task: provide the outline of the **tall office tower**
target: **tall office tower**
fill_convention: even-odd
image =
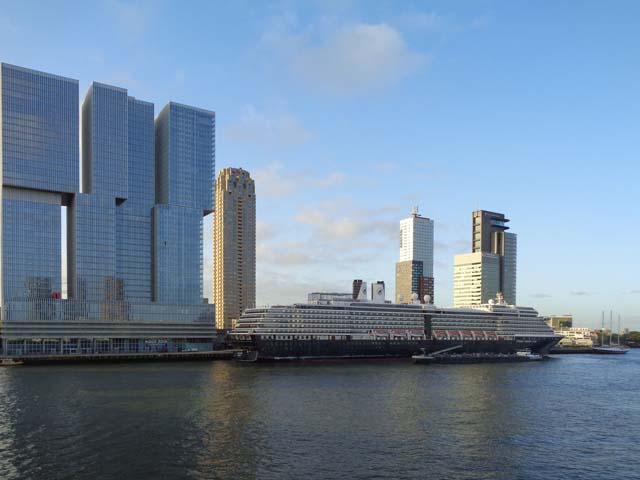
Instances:
[[[0,211],[1,234],[0,283],[0,301],[4,307],[6,301],[58,297],[61,288],[61,206],[67,205],[79,187],[78,94],[78,81],[3,63],[0,66],[0,131],[1,187],[2,207]]]
[[[123,296],[128,301],[137,303],[150,302],[152,298],[152,210],[155,203],[155,172],[154,105],[128,96],[128,199],[116,207],[116,277],[123,281]]]
[[[128,190],[128,97],[126,89],[93,82],[86,95],[82,107],[82,165],[83,169],[82,176],[83,193],[94,194],[100,194],[113,197],[120,202],[127,198]]]
[[[477,252],[472,253],[456,255],[454,259],[454,307],[475,305],[487,303],[491,299],[495,298],[499,291],[500,279],[500,256],[490,253]]]
[[[434,234],[434,223],[431,219],[420,216],[416,207],[410,217],[400,221],[400,260],[396,265],[396,303],[408,303],[413,293],[417,294],[420,301],[424,302],[425,295],[430,296],[430,303],[434,303],[433,256]]]
[[[68,275],[69,293],[72,298],[88,302],[121,301],[122,280],[117,278],[116,265],[116,205],[125,201],[128,194],[128,97],[125,89],[93,82],[86,95],[82,107],[82,192],[72,200],[68,213]]]
[[[154,258],[153,279],[154,300],[161,303],[190,304],[202,301],[202,217],[213,211],[213,190],[215,163],[215,116],[214,112],[170,102],[159,114],[155,122],[156,204],[153,209],[153,254]]]
[[[503,295],[506,303],[515,305],[516,301],[517,246],[517,235],[509,232],[507,224],[509,221],[504,214],[481,210],[472,212],[472,252],[479,252],[492,253],[500,257],[500,267],[499,290]]]
[[[214,264],[213,297],[216,308],[216,325],[218,329],[228,329],[233,327],[233,322],[240,317],[245,309],[255,307],[256,295],[256,208],[255,185],[248,172],[242,169],[226,168],[220,171],[215,185],[214,244]]]

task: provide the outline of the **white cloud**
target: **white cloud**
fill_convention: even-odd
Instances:
[[[364,207],[354,198],[341,198],[299,208],[294,221],[282,235],[258,236],[257,255],[257,268],[260,303],[266,300],[271,302],[302,301],[310,291],[349,291],[351,280],[363,274],[379,275],[381,259],[390,256],[383,264],[392,266],[397,240],[397,226],[398,206],[385,204],[375,208]],[[265,225],[258,228],[271,232],[271,228]]]
[[[393,241],[397,239],[398,231],[397,222],[385,220],[381,215],[382,211],[387,212],[391,211],[384,206],[380,209],[368,209],[356,208],[347,201],[338,201],[336,202],[327,202],[314,206],[300,208],[295,220],[299,223],[310,226],[313,230],[312,238],[323,241],[336,242],[343,248],[351,246],[355,249],[359,249],[364,246],[370,246]],[[345,205],[350,205],[349,214],[340,214],[341,211],[345,211]]]
[[[303,144],[310,140],[312,136],[296,117],[289,113],[283,112],[264,113],[259,111],[252,105],[246,105],[243,109],[239,120],[227,126],[223,131],[231,140],[241,143],[247,143],[270,148],[286,148]]]
[[[288,196],[294,194],[298,187],[298,178],[292,173],[283,170],[282,164],[278,163],[272,163],[264,168],[253,171],[256,188],[256,194],[260,196],[273,197],[279,197]]]
[[[356,24],[343,27],[328,38],[323,44],[316,46],[307,44],[302,46],[293,57],[292,64],[294,71],[310,85],[325,91],[341,94],[357,93],[367,90],[383,87],[411,73],[425,63],[426,59],[425,55],[411,51],[398,31],[386,24]]]
[[[311,251],[305,243],[301,242],[279,242],[276,244],[272,244],[260,242],[257,246],[256,254],[260,260],[262,264],[269,264],[275,266],[290,266],[307,265],[319,261],[311,255]]]
[[[592,295],[592,293],[582,290],[579,290],[575,291],[571,291],[570,294],[574,296],[588,296]]]
[[[367,92],[387,86],[414,72],[428,62],[428,55],[411,50],[400,32],[387,23],[374,24],[356,23],[336,27],[334,22],[318,22],[301,29],[295,17],[286,16],[275,19],[260,42],[260,48],[268,50],[269,58],[280,56],[297,78],[316,90],[341,95]]]
[[[531,293],[529,296],[533,298],[541,299],[544,298],[549,298],[553,297],[549,294],[543,293]]]
[[[398,215],[393,207],[385,206],[373,209],[360,208],[351,200],[342,199],[334,202],[324,202],[315,206],[300,207],[294,220],[298,225],[291,225],[287,231],[296,231],[295,240],[287,240],[278,235],[282,230],[262,221],[258,224],[258,241],[257,250],[258,260],[261,264],[279,267],[294,265],[323,265],[365,262],[372,257],[371,252],[383,247],[395,245],[397,238],[397,222],[390,217]],[[349,205],[348,214],[336,215],[337,211],[344,210],[344,205]]]
[[[308,188],[325,189],[332,188],[341,184],[347,179],[347,175],[343,172],[339,171],[332,171],[327,174],[319,175],[309,170],[294,170],[284,167],[280,162],[275,162],[263,168],[257,170],[252,174],[255,180],[257,195],[276,198],[291,196],[303,189]]]
[[[276,237],[279,230],[272,224],[266,222],[263,220],[259,219],[256,221],[257,239],[259,241],[268,241]]]

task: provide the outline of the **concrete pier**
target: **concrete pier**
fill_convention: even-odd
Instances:
[[[162,361],[198,361],[229,360],[237,350],[218,350],[214,351],[184,352],[156,352],[134,353],[114,353],[92,354],[40,355],[34,355],[19,357],[10,357],[14,360],[21,361],[26,365],[60,363],[85,363],[108,362]]]

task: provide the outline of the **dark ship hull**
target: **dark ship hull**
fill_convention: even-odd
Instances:
[[[251,355],[252,361],[336,359],[397,358],[408,358],[423,351],[430,353],[458,346],[455,353],[495,353],[510,354],[524,350],[529,350],[533,353],[545,355],[559,341],[560,337],[532,337],[527,339],[505,340],[393,340],[386,339],[374,340],[295,340],[267,339],[255,338],[249,341],[233,341],[234,347],[257,353]]]

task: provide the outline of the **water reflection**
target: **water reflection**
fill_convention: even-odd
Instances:
[[[15,454],[16,450],[15,441],[15,430],[14,419],[17,418],[16,409],[16,398],[11,389],[12,383],[10,378],[11,372],[7,369],[0,369],[0,409],[0,472],[7,477],[16,477],[18,472],[15,463]]]
[[[602,455],[619,459],[606,472],[619,479],[633,479],[633,471],[623,466],[636,460],[632,449],[640,440],[634,426],[640,423],[639,386],[631,381],[640,366],[640,352],[631,352],[625,360],[604,361],[577,357],[537,364],[492,365],[418,366],[407,363],[240,365],[228,362],[40,367],[19,367],[0,371],[0,479],[43,478],[270,478],[475,478],[602,478]],[[597,387],[606,378],[610,389]]]

